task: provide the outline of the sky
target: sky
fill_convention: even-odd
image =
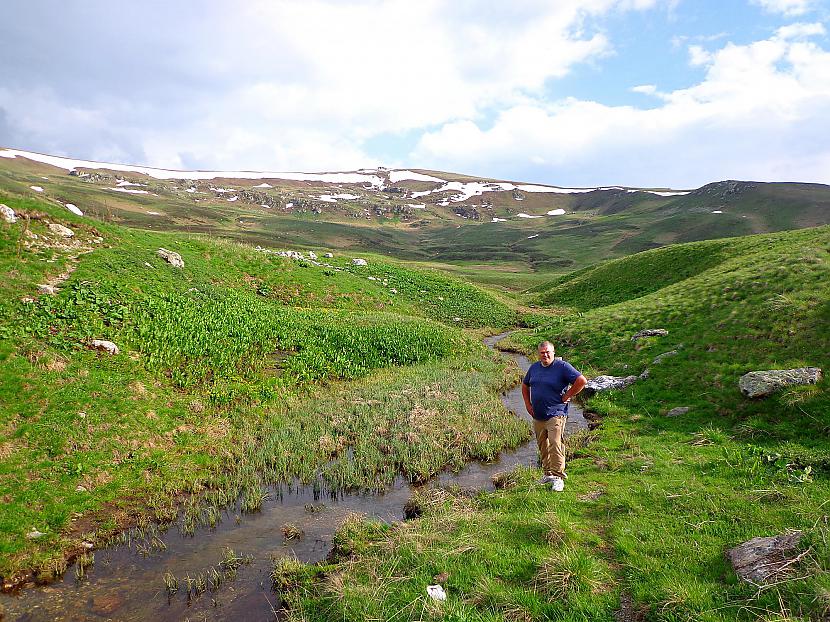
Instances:
[[[621,186],[691,188],[722,179],[830,182],[830,0],[513,0],[506,2],[459,0],[198,0],[115,3],[98,0],[6,0],[0,7],[0,146],[86,159],[180,169],[304,171],[342,171],[379,166],[449,171],[499,179],[569,186]]]

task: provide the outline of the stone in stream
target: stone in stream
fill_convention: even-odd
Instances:
[[[739,381],[739,389],[744,396],[752,398],[768,396],[777,390],[787,386],[798,385],[817,384],[822,378],[822,369],[814,367],[781,370],[752,371],[742,376]]]
[[[588,381],[584,389],[586,396],[590,396],[600,391],[621,389],[631,385],[639,379],[637,375],[632,375],[625,377],[619,377],[606,375],[602,375]]]
[[[158,248],[157,255],[166,261],[174,267],[180,268],[184,267],[184,263],[181,255],[177,253],[163,248]]]
[[[631,337],[632,342],[642,338],[656,336],[667,336],[669,332],[665,329],[645,329],[638,332]]]
[[[0,204],[0,214],[5,222],[12,224],[17,221],[17,217],[13,209],[4,204]]]
[[[747,582],[760,585],[774,581],[785,571],[792,568],[793,564],[797,557],[799,543],[802,536],[801,530],[769,537],[760,537],[752,539],[726,551],[726,556],[739,578]]]

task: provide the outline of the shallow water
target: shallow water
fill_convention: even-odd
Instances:
[[[390,522],[403,519],[402,508],[415,489],[408,482],[400,479],[384,493],[316,494],[312,486],[271,488],[260,512],[241,515],[230,508],[215,529],[199,529],[194,536],[184,536],[174,527],[158,536],[166,548],[156,547],[142,553],[134,546],[123,545],[95,551],[95,564],[89,569],[87,578],[78,581],[72,566],[62,579],[47,586],[24,589],[18,593],[0,595],[0,619],[25,621],[66,620],[151,620],[155,622],[184,620],[274,620],[280,597],[270,588],[271,556],[294,556],[305,562],[320,561],[330,552],[332,535],[347,514],[357,512]],[[443,472],[425,485],[455,485],[469,489],[493,490],[492,475],[518,465],[535,466],[538,460],[535,442],[529,441],[514,449],[502,452],[497,460],[488,463],[472,462],[456,473]],[[235,579],[226,581],[214,592],[205,592],[189,602],[182,579],[188,574],[192,577],[219,563],[226,546],[238,554],[254,557],[249,564],[241,566]],[[529,422],[519,385],[501,396],[505,407]],[[570,432],[588,427],[581,411],[574,403],[566,428]],[[303,530],[304,538],[285,542],[280,528],[290,523]],[[179,592],[168,598],[163,579],[167,571],[179,578]],[[505,352],[526,372],[531,362],[524,355]],[[504,337],[505,333],[483,340],[489,348]]]

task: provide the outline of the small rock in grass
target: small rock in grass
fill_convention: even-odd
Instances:
[[[675,417],[684,415],[690,411],[690,407],[675,407],[668,411],[666,414],[667,417]]]
[[[27,539],[37,539],[47,534],[41,532],[37,529],[34,527],[32,527],[31,531],[26,534]]]
[[[647,367],[638,377],[638,379],[645,380],[643,379],[648,379],[650,375],[650,371]]]
[[[94,544],[90,542],[87,541],[83,541],[81,545],[84,549],[89,550],[90,550],[94,548]]]
[[[352,259],[352,265],[359,266],[366,266],[368,265],[365,259],[359,258],[356,258]]]
[[[40,284],[36,286],[40,294],[54,295],[57,291],[55,287],[51,285],[47,284]]]
[[[785,370],[771,370],[750,372],[742,376],[739,381],[739,389],[744,396],[752,398],[768,396],[777,390],[792,385],[799,385],[816,384],[822,379],[822,369],[815,367],[807,367]]]
[[[76,488],[76,492],[87,492],[87,488],[82,485],[78,485]]]
[[[91,348],[97,350],[106,352],[112,355],[118,354],[119,352],[117,345],[110,341],[104,340],[95,339],[90,342]]]
[[[651,364],[659,364],[667,358],[678,355],[678,350],[671,350],[673,351],[666,352],[655,357]]]
[[[785,572],[792,569],[793,563],[798,554],[798,548],[802,535],[801,530],[769,537],[760,537],[752,539],[726,551],[726,556],[740,579],[753,584],[760,585],[776,580]]]
[[[665,329],[645,329],[640,331],[631,337],[632,342],[642,338],[656,336],[664,336],[668,335],[668,331]]]
[[[601,391],[619,389],[625,388],[638,380],[638,376],[632,375],[625,377],[619,377],[606,375],[602,375],[588,381],[585,387],[586,395],[589,396]]]
[[[184,263],[181,255],[177,253],[163,248],[158,248],[157,255],[166,261],[174,267],[180,268],[184,267]]]
[[[16,214],[13,209],[4,204],[0,204],[0,216],[8,223],[12,224],[16,222],[17,218]]]
[[[313,260],[315,260],[319,257],[312,251],[308,251],[308,257]]]
[[[334,257],[333,253],[329,252],[328,252],[324,254],[325,259],[326,258],[332,258]]]
[[[55,223],[51,223],[47,226],[51,232],[66,238],[71,238],[75,236],[74,231],[62,225]]]

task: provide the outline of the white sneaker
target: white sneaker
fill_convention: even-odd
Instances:
[[[551,483],[556,479],[556,476],[550,475],[545,475],[537,482],[542,485],[543,485]]]
[[[558,492],[562,492],[564,489],[564,481],[562,478],[553,476],[551,480],[551,487],[553,491]]]

